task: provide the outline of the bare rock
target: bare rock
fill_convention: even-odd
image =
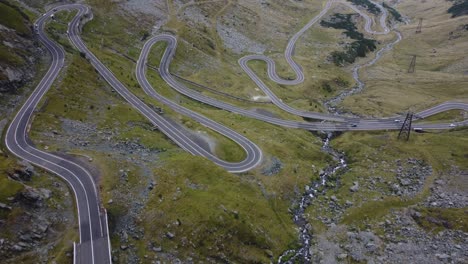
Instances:
[[[0,203],[0,209],[2,209],[10,211],[12,210],[12,207],[9,206],[3,203]]]
[[[357,192],[359,189],[359,184],[358,182],[354,182],[353,184],[354,185],[350,187],[350,191],[353,192]]]

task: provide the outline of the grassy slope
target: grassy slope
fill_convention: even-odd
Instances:
[[[22,14],[16,9],[6,3],[0,2],[0,24],[10,29],[15,30],[17,34],[26,37],[30,37],[32,33],[30,27],[29,20],[22,16]],[[23,64],[24,60],[17,54],[22,54],[22,51],[13,49],[13,48],[6,46],[2,41],[0,44],[0,61],[2,64],[18,66]]]
[[[416,220],[421,227],[434,233],[440,232],[445,229],[455,229],[460,230],[464,232],[468,232],[468,224],[466,220],[468,213],[466,208],[418,208],[422,215]]]
[[[346,200],[353,202],[353,206],[346,210],[340,222],[363,227],[368,223],[373,223],[379,221],[393,209],[398,209],[413,205],[419,202],[429,194],[429,188],[436,176],[445,172],[453,166],[457,166],[464,171],[468,168],[466,161],[468,145],[468,136],[466,128],[447,132],[417,134],[413,133],[409,142],[396,140],[396,132],[379,133],[375,132],[371,133],[360,132],[356,133],[347,133],[340,136],[332,142],[333,147],[345,153],[350,169],[341,175],[338,187],[331,189],[326,195],[334,195],[339,199],[339,203],[344,206]],[[399,197],[388,195],[378,189],[388,190],[389,186],[385,182],[396,182],[395,172],[391,170],[395,165],[395,160],[400,159],[403,163],[409,158],[414,158],[422,160],[433,167],[433,174],[424,181],[424,191],[412,198]],[[377,175],[382,178],[381,183],[377,183],[377,188],[373,191],[363,186],[376,179]],[[356,180],[361,184],[360,192],[352,193],[349,189]],[[311,214],[322,210],[314,205],[308,209]],[[457,144],[452,144],[453,138],[457,138]],[[316,222],[317,230],[322,226]]]
[[[403,40],[390,52],[383,56],[378,63],[361,71],[362,78],[366,84],[363,92],[345,99],[343,107],[357,113],[378,116],[387,116],[395,113],[399,113],[409,110],[420,110],[444,101],[456,99],[461,100],[466,100],[467,89],[465,84],[468,80],[462,69],[467,67],[463,64],[466,48],[467,34],[463,34],[458,38],[450,39],[449,32],[454,31],[461,25],[468,23],[468,16],[451,19],[447,11],[450,2],[437,0],[422,4],[416,1],[408,1],[397,6],[400,11],[412,18],[412,23],[398,27],[403,35]],[[412,55],[417,55],[415,73],[407,73]],[[424,19],[422,33],[414,34],[420,17]],[[448,68],[452,64],[460,64],[461,66],[455,69]]]
[[[413,134],[409,143],[397,141],[395,133],[347,133],[334,140],[332,145],[343,152],[349,157],[350,169],[341,177],[341,186],[331,191],[328,195],[336,195],[342,202],[347,199],[357,204],[346,211],[341,223],[357,225],[362,227],[369,222],[380,221],[390,210],[407,207],[416,204],[429,194],[429,187],[436,176],[447,171],[454,165],[466,170],[466,160],[468,144],[466,128],[447,132],[420,134]],[[409,16],[416,15],[424,18],[422,34],[413,34],[418,21],[414,16],[413,22],[400,28],[403,34],[403,39],[392,52],[388,53],[375,65],[361,71],[366,87],[362,93],[347,98],[343,103],[343,107],[357,113],[381,116],[404,111],[408,109],[417,110],[448,100],[466,100],[466,76],[456,67],[449,67],[453,64],[457,65],[463,62],[463,46],[466,42],[466,34],[457,39],[449,39],[449,32],[454,31],[462,24],[466,24],[467,18],[451,19],[446,12],[447,2],[421,4],[411,1],[400,4],[397,8]],[[397,157],[402,160],[409,157],[414,157],[424,160],[435,169],[433,175],[426,180],[423,192],[412,199],[404,199],[382,195],[379,191],[360,190],[359,193],[352,193],[348,190],[354,181],[367,182],[380,175],[384,180],[395,181],[395,175],[387,170]],[[426,214],[440,215],[453,222],[455,226],[460,227],[457,222],[463,213],[449,209],[435,209],[435,213],[425,209]],[[431,117],[426,121],[433,122],[442,120],[446,122],[459,120],[464,113],[460,111],[452,111]],[[416,71],[413,75],[406,72],[412,54],[417,55]],[[309,212],[320,209],[313,206]],[[457,144],[453,144],[453,138],[457,138]]]
[[[7,172],[10,168],[14,167],[14,160],[10,158],[5,157],[4,155],[0,155],[0,170],[2,174],[0,178],[0,203],[7,203],[7,198],[13,196],[17,193],[23,189],[23,186],[19,183],[8,178],[7,173]]]
[[[0,24],[4,25],[8,27],[17,31],[20,35],[29,36],[30,36],[32,32],[31,31],[27,24],[28,23],[24,23],[25,19],[18,10],[4,3],[0,2]]]
[[[166,160],[164,166],[155,170],[154,175],[157,186],[152,192],[145,211],[144,225],[147,231],[147,238],[153,240],[156,245],[161,245],[170,252],[179,252],[181,256],[191,256],[200,260],[208,257],[219,260],[226,259],[242,263],[251,262],[269,262],[265,250],[278,252],[285,248],[294,237],[293,226],[286,211],[282,210],[275,205],[275,200],[264,196],[254,184],[235,175],[230,174],[200,158],[193,158],[185,154]],[[166,232],[171,232],[176,235],[174,239],[165,238]],[[177,220],[182,224],[174,224]]]

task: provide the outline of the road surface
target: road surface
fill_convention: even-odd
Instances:
[[[52,63],[47,73],[21,108],[8,127],[5,139],[7,149],[20,158],[54,173],[66,181],[73,191],[78,211],[78,220],[80,241],[75,246],[74,263],[111,263],[107,218],[106,210],[100,206],[99,196],[92,175],[82,166],[72,161],[36,148],[28,137],[28,127],[35,110],[39,102],[55,80],[64,64],[65,53],[62,47],[51,41],[44,32],[44,25],[51,15],[61,10],[67,9],[77,9],[78,13],[73,20],[75,24],[88,11],[87,7],[79,5],[61,6],[46,13],[36,21],[38,37],[52,56]]]

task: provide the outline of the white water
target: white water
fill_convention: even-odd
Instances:
[[[303,261],[306,263],[310,263],[312,257],[309,249],[311,245],[312,238],[305,212],[307,208],[317,196],[322,193],[318,191],[327,185],[328,180],[331,176],[335,176],[348,167],[343,154],[336,151],[330,145],[330,140],[333,135],[329,132],[323,142],[322,150],[333,157],[336,163],[328,167],[319,175],[319,179],[306,186],[297,207],[293,212],[293,220],[299,229],[299,239],[302,246],[296,250],[289,250],[285,252],[279,257],[278,262],[279,263],[295,263],[294,260]],[[285,262],[282,258],[293,255]]]

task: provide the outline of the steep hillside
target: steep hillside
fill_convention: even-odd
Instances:
[[[14,93],[19,88],[23,86],[33,78],[37,70],[38,58],[43,54],[39,48],[37,43],[34,38],[33,27],[30,17],[19,8],[6,1],[0,1],[0,89],[0,93]]]

